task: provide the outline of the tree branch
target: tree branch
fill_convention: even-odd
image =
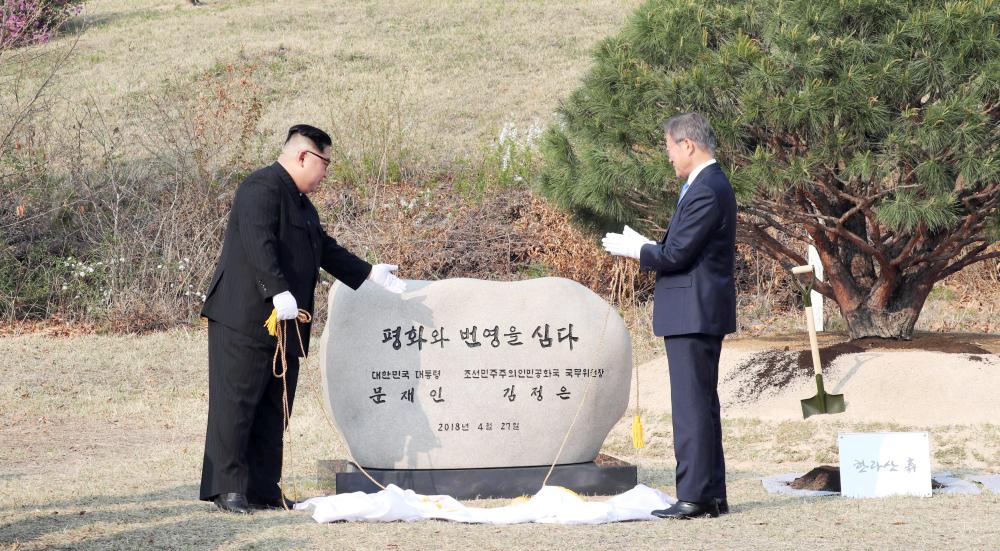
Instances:
[[[823,284],[824,291],[818,286],[814,287],[825,296],[834,300],[842,307],[853,308],[862,300],[857,289],[855,279],[849,268],[845,268],[836,255],[836,247],[828,238],[827,228],[817,228],[821,230],[812,235],[818,253],[823,264],[827,281]]]
[[[926,234],[926,225],[920,224],[919,228],[901,250],[889,263],[895,268],[898,268],[909,255],[917,245],[917,244],[923,240]]]
[[[839,219],[841,223],[845,222],[856,214],[862,210],[874,205],[875,202],[884,197],[895,193],[898,189],[915,188],[920,186],[916,184],[911,185],[903,185],[887,190],[881,192],[868,197],[864,200],[860,200],[856,205],[844,213]],[[857,200],[857,199],[847,195],[853,200]]]
[[[810,242],[803,233],[792,230],[787,227],[773,218],[771,213],[760,209],[756,209],[751,206],[744,209],[744,211],[749,211],[752,215],[762,219],[766,224],[792,239],[808,243]]]
[[[996,251],[982,255],[978,254],[990,247],[988,243],[984,242],[965,255],[959,260],[953,263],[941,271],[937,280],[943,279],[959,271],[972,264],[987,260],[994,258],[1000,258],[1000,251]]]
[[[823,220],[833,223],[837,220],[832,217],[825,216],[820,214],[804,212],[798,209],[790,208],[788,205],[761,198],[755,201],[758,204],[769,208],[761,209],[752,205],[743,208],[746,210],[752,210],[756,212],[772,213],[782,217],[790,219],[807,227],[807,228],[818,225],[818,221]]]
[[[750,230],[744,230],[755,239],[751,244],[755,246],[760,246],[767,249],[771,252],[776,254],[772,254],[784,267],[789,269],[794,266],[803,265],[807,263],[805,257],[794,252],[779,241],[770,235],[760,226],[752,225]],[[796,263],[782,262],[779,258],[779,256]]]

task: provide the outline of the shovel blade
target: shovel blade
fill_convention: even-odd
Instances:
[[[834,414],[843,412],[847,409],[843,394],[830,394],[826,393],[823,387],[821,375],[817,375],[817,395],[800,401],[804,419],[816,414]]]
[[[801,400],[803,418],[807,418],[812,415],[817,414],[834,414],[846,411],[846,405],[842,394],[831,395],[824,392],[813,397]]]

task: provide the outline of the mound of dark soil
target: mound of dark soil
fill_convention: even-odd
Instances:
[[[839,467],[826,465],[814,468],[804,475],[795,479],[788,486],[794,489],[823,491],[840,492],[841,487]],[[939,489],[945,486],[938,480],[931,478],[932,489]]]
[[[789,485],[793,489],[840,492],[841,488],[839,467],[824,465],[811,470],[804,475],[791,481]]]

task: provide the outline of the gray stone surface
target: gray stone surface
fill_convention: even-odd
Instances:
[[[578,283],[563,278],[542,278],[517,282],[498,282],[468,279],[407,282],[407,292],[396,296],[367,281],[357,292],[337,283],[330,292],[328,321],[321,340],[320,359],[326,405],[355,458],[362,466],[387,469],[442,469],[550,465],[578,409],[580,415],[558,462],[562,464],[593,461],[609,431],[626,410],[631,377],[631,340],[620,316],[606,301]]]

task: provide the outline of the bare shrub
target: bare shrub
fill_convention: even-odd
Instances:
[[[260,90],[254,78],[255,64],[220,66],[184,85],[176,84],[157,94],[137,98],[113,116],[91,103],[76,110],[74,124],[60,133],[51,133],[42,142],[26,142],[18,151],[17,181],[3,185],[4,192],[23,195],[30,189],[34,209],[44,213],[22,225],[38,254],[15,257],[15,271],[51,273],[38,288],[36,304],[27,310],[13,305],[2,312],[8,320],[61,314],[64,318],[96,320],[111,331],[144,331],[190,320],[200,307],[204,289],[218,254],[223,227],[235,185],[252,169],[250,142],[261,113]],[[30,162],[38,158],[49,160],[36,166]]]
[[[66,18],[46,11],[40,3],[23,2],[0,6],[0,319],[21,319],[29,317],[44,317],[53,313],[49,308],[50,290],[59,278],[59,267],[47,262],[54,248],[59,246],[58,223],[71,206],[57,193],[51,193],[46,166],[52,152],[47,147],[51,129],[42,115],[50,110],[51,100],[48,93],[76,46],[80,37],[58,44],[46,44],[30,47],[20,46],[43,38],[61,27]],[[57,225],[48,224],[53,219]]]
[[[389,183],[412,179],[414,175],[406,139],[409,130],[402,110],[404,86],[387,83],[377,95],[381,100],[374,102],[363,102],[359,105],[342,107],[331,115],[328,131],[332,139],[331,155],[334,160],[330,169],[331,179],[356,184],[367,197],[377,197],[379,190]]]
[[[1000,287],[1000,259],[992,259],[969,267],[950,276],[937,284],[931,293],[916,326],[917,330],[932,331],[959,331],[989,333],[994,333],[1000,330]],[[994,243],[986,252],[1000,251],[1000,244]]]
[[[108,328],[115,330],[144,330],[189,320],[200,308],[221,244],[225,221],[237,183],[254,168],[249,147],[261,113],[261,94],[254,78],[255,64],[227,65],[199,76],[191,85],[169,87],[163,95],[145,98],[148,134],[136,141],[149,154],[149,165],[124,161],[120,172],[104,170],[99,181],[88,187],[91,198],[104,204],[96,204],[89,226],[105,237],[102,244],[105,256],[127,260],[109,281]],[[117,214],[122,208],[122,197],[130,198],[122,225]]]

